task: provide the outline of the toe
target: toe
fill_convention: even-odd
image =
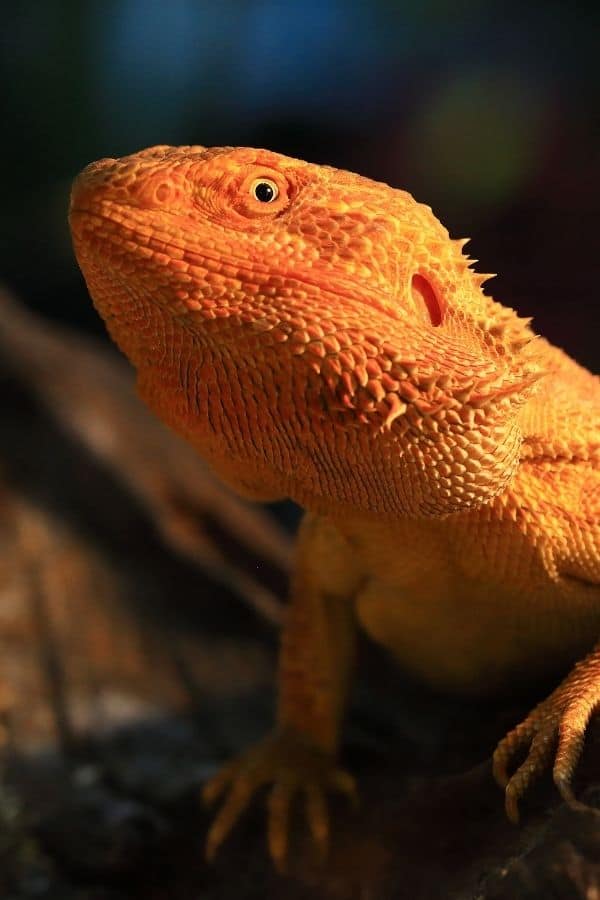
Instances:
[[[235,781],[223,805],[208,832],[206,843],[206,856],[208,860],[212,861],[219,847],[247,807],[254,791],[254,787],[246,779]]]
[[[339,793],[343,794],[349,799],[353,806],[357,807],[359,803],[359,799],[356,781],[354,777],[347,772],[341,769],[336,769],[330,774],[328,782],[330,787]]]
[[[293,790],[291,783],[277,782],[269,793],[268,802],[268,843],[270,854],[278,870],[284,872],[288,849],[289,822]]]
[[[493,754],[492,765],[493,776],[500,787],[506,788],[510,780],[508,772],[515,758],[522,754],[526,747],[534,740],[536,733],[534,714],[531,715],[507,734],[498,744]]]
[[[492,768],[493,776],[497,784],[502,788],[506,788],[509,782],[508,767],[510,756],[507,752],[504,740],[499,743],[494,752],[492,759]]]
[[[544,771],[552,755],[556,741],[556,729],[551,726],[536,734],[531,743],[526,759],[507,782],[505,793],[506,812],[509,819],[516,824],[519,819],[518,803],[529,787]]]
[[[518,805],[521,794],[517,785],[513,784],[512,779],[511,779],[506,786],[505,793],[505,809],[507,817],[511,823],[517,825],[519,822],[519,810]]]
[[[571,784],[572,777],[582,752],[587,725],[593,708],[585,699],[570,705],[565,711],[560,722],[558,745],[553,772],[553,779],[562,797],[569,802],[574,800]]]
[[[305,787],[306,803],[306,814],[311,835],[315,845],[317,848],[321,859],[325,859],[328,853],[330,830],[329,818],[327,804],[322,790],[318,785],[310,784]]]
[[[224,766],[211,778],[203,786],[201,794],[202,800],[205,805],[212,805],[224,792],[231,782],[238,767],[236,761],[232,761]]]

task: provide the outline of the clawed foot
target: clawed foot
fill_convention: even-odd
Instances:
[[[268,796],[268,844],[270,853],[277,868],[283,871],[287,855],[291,807],[298,794],[303,794],[305,812],[312,839],[322,858],[327,854],[330,830],[326,793],[332,790],[346,795],[353,803],[357,802],[356,784],[351,775],[336,767],[333,757],[288,732],[276,732],[219,771],[204,787],[203,798],[206,803],[212,803],[225,793],[225,799],[208,833],[206,845],[206,857],[212,861],[217,850],[248,805],[257,790],[268,783],[273,785]]]
[[[502,739],[493,754],[493,773],[496,780],[505,791],[505,802],[507,817],[516,824],[519,818],[518,804],[532,782],[548,768],[554,755],[553,779],[563,799],[572,806],[584,806],[575,799],[571,785],[572,777],[582,751],[588,721],[598,701],[595,688],[588,690],[570,678],[532,711],[527,718]],[[525,759],[511,775],[509,770],[526,751]]]

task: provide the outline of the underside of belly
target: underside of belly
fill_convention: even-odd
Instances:
[[[356,600],[358,619],[370,637],[388,649],[403,667],[427,683],[437,688],[470,694],[482,694],[505,690],[523,677],[534,679],[564,668],[585,654],[595,642],[600,619],[595,609],[572,611],[567,602],[561,608],[560,595],[550,588],[542,606],[501,590],[475,585],[465,585],[460,593],[442,589],[432,590],[414,585],[400,588],[379,582],[370,582]]]

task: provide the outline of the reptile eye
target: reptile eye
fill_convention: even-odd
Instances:
[[[251,194],[258,202],[267,204],[273,202],[279,197],[279,188],[275,182],[266,178],[255,179],[251,186]]]

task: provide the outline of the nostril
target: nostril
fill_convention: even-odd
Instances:
[[[155,193],[156,200],[160,203],[166,203],[169,198],[171,193],[169,184],[163,182],[158,184],[156,188]]]
[[[416,274],[412,276],[411,287],[413,299],[424,304],[428,312],[431,323],[434,327],[442,324],[443,316],[443,305],[434,287],[426,277],[420,274]]]

